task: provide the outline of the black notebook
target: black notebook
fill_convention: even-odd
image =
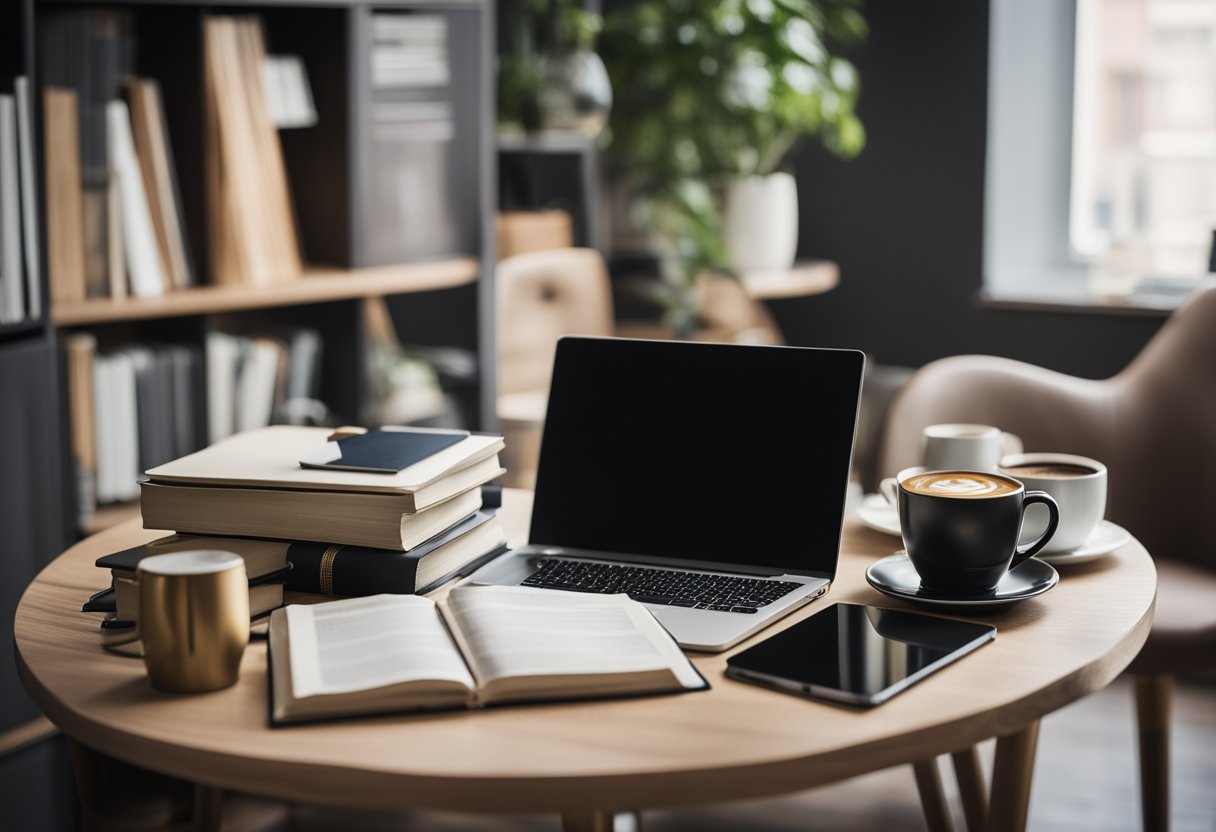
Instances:
[[[455,577],[469,574],[507,549],[505,535],[494,514],[477,512],[407,552],[361,547],[302,542],[292,543],[286,552],[293,569],[285,584],[288,590],[339,596],[362,596],[386,593],[428,593]]]
[[[468,431],[410,430],[404,429],[376,430],[331,441],[299,459],[300,467],[393,474],[434,455],[462,441],[470,435]]]

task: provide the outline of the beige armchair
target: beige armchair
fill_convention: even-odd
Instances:
[[[1107,517],[1132,531],[1155,558],[1159,580],[1155,622],[1147,642],[1130,669],[1136,676],[1143,816],[1146,830],[1168,829],[1168,720],[1172,677],[1216,668],[1216,528],[1210,509],[1216,502],[1216,288],[1192,295],[1125,371],[1101,382],[1079,379],[1015,361],[985,356],[963,356],[936,361],[916,372],[891,409],[880,457],[880,471],[887,475],[919,461],[921,428],[932,423],[961,422],[993,424],[1021,436],[1028,451],[1075,452],[1104,461],[1110,473]]]
[[[498,330],[498,384],[497,415],[506,439],[505,461],[508,473],[505,485],[528,488],[533,486],[556,342],[563,335],[613,335],[613,308],[609,276],[602,256],[592,249],[568,248],[529,252],[508,257],[498,264],[496,275]]]

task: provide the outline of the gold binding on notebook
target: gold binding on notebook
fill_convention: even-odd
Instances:
[[[333,564],[337,554],[343,547],[336,545],[330,545],[323,553],[320,561],[319,570],[319,580],[321,592],[327,595],[333,595]]]

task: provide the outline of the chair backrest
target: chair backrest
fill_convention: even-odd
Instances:
[[[997,425],[1022,437],[1027,451],[1071,452],[1099,459],[1109,467],[1108,517],[1135,533],[1154,555],[1216,566],[1216,518],[1208,514],[1216,504],[1216,288],[1199,291],[1184,303],[1132,363],[1114,378],[1098,381],[1079,379],[1015,361],[985,356],[961,356],[930,363],[916,373],[893,405],[885,432],[880,467],[885,475],[920,462],[922,427],[941,422],[971,422]]]
[[[515,393],[546,389],[551,375],[556,341],[562,335],[613,335],[613,307],[608,273],[601,254],[591,249],[568,248],[524,253],[507,258],[499,263],[496,269],[498,317],[499,393]]]

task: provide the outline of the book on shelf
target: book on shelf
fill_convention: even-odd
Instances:
[[[311,605],[290,605],[272,613],[269,632],[271,724],[275,725],[331,718],[417,710],[473,708],[499,704],[647,695],[708,689],[708,684],[645,606],[622,595],[601,596],[524,588],[459,586],[438,602],[418,596],[383,595]]]
[[[105,190],[96,194],[99,200],[104,197],[104,211],[101,215],[105,220],[104,255],[105,267],[102,273],[106,276],[105,290],[111,300],[122,300],[129,296],[127,240],[122,202],[121,179],[112,171],[107,180],[107,186]],[[94,286],[89,287],[90,296],[94,296]],[[86,200],[90,194],[86,191]]]
[[[134,18],[130,10],[93,8],[75,9],[46,9],[39,22],[41,78],[45,86],[72,91],[76,98],[78,149],[78,178],[82,223],[84,297],[115,297],[125,295],[127,279],[122,248],[122,213],[109,139],[112,129],[109,104],[123,99],[125,84],[132,75]],[[76,272],[64,299],[77,299]],[[46,141],[49,145],[57,141],[47,124]],[[59,257],[51,245],[51,257]]]
[[[42,31],[45,76],[49,85],[45,95],[47,171],[48,237],[52,298],[68,303],[90,297],[154,297],[190,282],[180,204],[159,91],[154,82],[132,77],[132,20],[129,13],[117,10],[90,9],[48,12]]]
[[[316,330],[305,327],[271,326],[245,336],[215,331],[206,336],[207,374],[207,404],[210,442],[215,442],[238,431],[266,427],[276,420],[290,423],[307,415],[311,404],[319,393],[320,363],[323,346],[320,334]]]
[[[94,391],[94,364],[97,350],[96,337],[90,333],[75,333],[65,338],[70,441],[77,487],[78,524],[81,528],[93,513],[97,499],[97,465],[96,454],[97,440],[94,421],[95,396]]]
[[[263,285],[296,279],[303,270],[285,164],[280,141],[269,112],[264,88],[263,65],[266,56],[260,19],[256,17],[206,16],[203,20],[205,111],[208,150],[206,158],[210,243],[216,278],[218,282]]]
[[[123,232],[122,238],[130,289],[135,296],[143,298],[158,297],[165,292],[165,280],[141,168],[136,156],[128,107],[124,101],[116,100],[107,103],[107,135],[110,169],[117,182],[119,210]]]
[[[183,229],[181,200],[159,83],[152,79],[134,78],[127,89],[135,150],[147,195],[166,290],[186,288],[194,283],[186,237]]]
[[[44,142],[48,264],[49,287],[52,303],[80,302],[86,298],[85,255],[85,223],[82,186],[78,107],[77,94],[69,89],[45,88],[43,94]]]
[[[40,214],[38,207],[33,123],[34,119],[32,94],[28,77],[20,76],[15,79],[14,85],[17,114],[18,152],[21,199],[21,219],[24,257],[25,293],[27,306],[26,313],[30,319],[39,319],[42,315],[42,305],[40,281],[41,265],[38,226]]]
[[[404,495],[366,492],[177,485],[151,481],[141,483],[141,512],[145,528],[204,534],[285,538],[408,552],[481,508],[479,485],[501,474],[496,459],[477,463],[464,470],[473,476],[459,480],[455,496],[419,511],[406,511],[411,505]],[[488,462],[492,467],[480,474]]]
[[[0,324],[20,322],[25,316],[25,278],[23,269],[20,192],[18,153],[18,130],[15,100],[12,95],[0,95]]]
[[[242,347],[240,366],[237,374],[235,427],[238,432],[265,427],[271,423],[276,399],[276,379],[280,377],[279,367],[286,355],[285,347],[271,338],[263,337],[245,338],[239,343]]]
[[[134,361],[128,352],[119,351],[106,355],[99,355],[94,360],[94,389],[97,466],[97,484],[96,495],[99,503],[121,502],[135,499],[139,494],[139,429],[135,369]]]
[[[138,481],[142,470],[192,452],[198,447],[196,390],[202,369],[202,351],[189,344],[128,343],[121,349],[99,354],[95,337],[88,333],[75,333],[64,337],[68,381],[70,440],[78,480],[77,491],[82,525],[98,504],[129,501],[138,495]]]

